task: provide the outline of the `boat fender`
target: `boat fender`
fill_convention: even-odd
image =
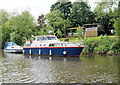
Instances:
[[[29,51],[30,55],[31,53],[31,48]]]
[[[63,54],[66,55],[68,53],[65,51],[63,51]]]
[[[50,49],[49,54],[52,55],[52,51]]]
[[[25,50],[21,51],[24,53],[25,53]]]
[[[39,55],[41,55],[41,50],[39,48]]]

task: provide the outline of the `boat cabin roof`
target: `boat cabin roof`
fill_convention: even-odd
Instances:
[[[37,39],[34,40],[38,41],[51,40],[57,40],[59,39],[55,36],[51,35],[46,35],[44,36],[38,36],[34,37]]]
[[[8,42],[5,48],[5,50],[6,50],[8,46],[12,46],[17,44],[14,42]]]

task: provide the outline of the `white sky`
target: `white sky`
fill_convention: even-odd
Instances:
[[[50,6],[56,2],[58,0],[0,0],[0,9],[4,9],[9,12],[13,12],[16,11],[20,13],[25,10],[29,10],[32,15],[37,19],[39,15],[43,14],[47,14],[50,10]],[[97,0],[88,0],[92,8],[93,8],[95,3],[93,3]],[[72,2],[77,1],[75,0],[69,0]]]

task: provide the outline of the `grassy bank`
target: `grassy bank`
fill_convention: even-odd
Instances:
[[[85,49],[84,47],[83,53],[91,53],[106,54],[110,54],[110,55],[114,54],[118,54],[119,51],[120,53],[120,43],[116,37],[117,36],[100,36],[98,37],[87,37],[83,39],[81,38],[80,40],[78,37],[74,37],[68,38],[66,39],[69,39],[70,42],[77,42],[84,41]],[[61,42],[62,41],[67,38],[60,38]]]

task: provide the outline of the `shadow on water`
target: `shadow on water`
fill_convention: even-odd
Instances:
[[[0,76],[0,81],[2,78],[2,82],[15,83],[22,83],[20,82],[29,83],[117,83],[118,81],[118,62],[119,56],[104,56],[88,55],[84,56],[82,55],[79,57],[60,57],[42,56],[25,55],[23,54],[5,53],[4,55],[2,52],[3,57],[1,57],[2,59],[2,65],[0,65],[0,69],[2,76]]]

